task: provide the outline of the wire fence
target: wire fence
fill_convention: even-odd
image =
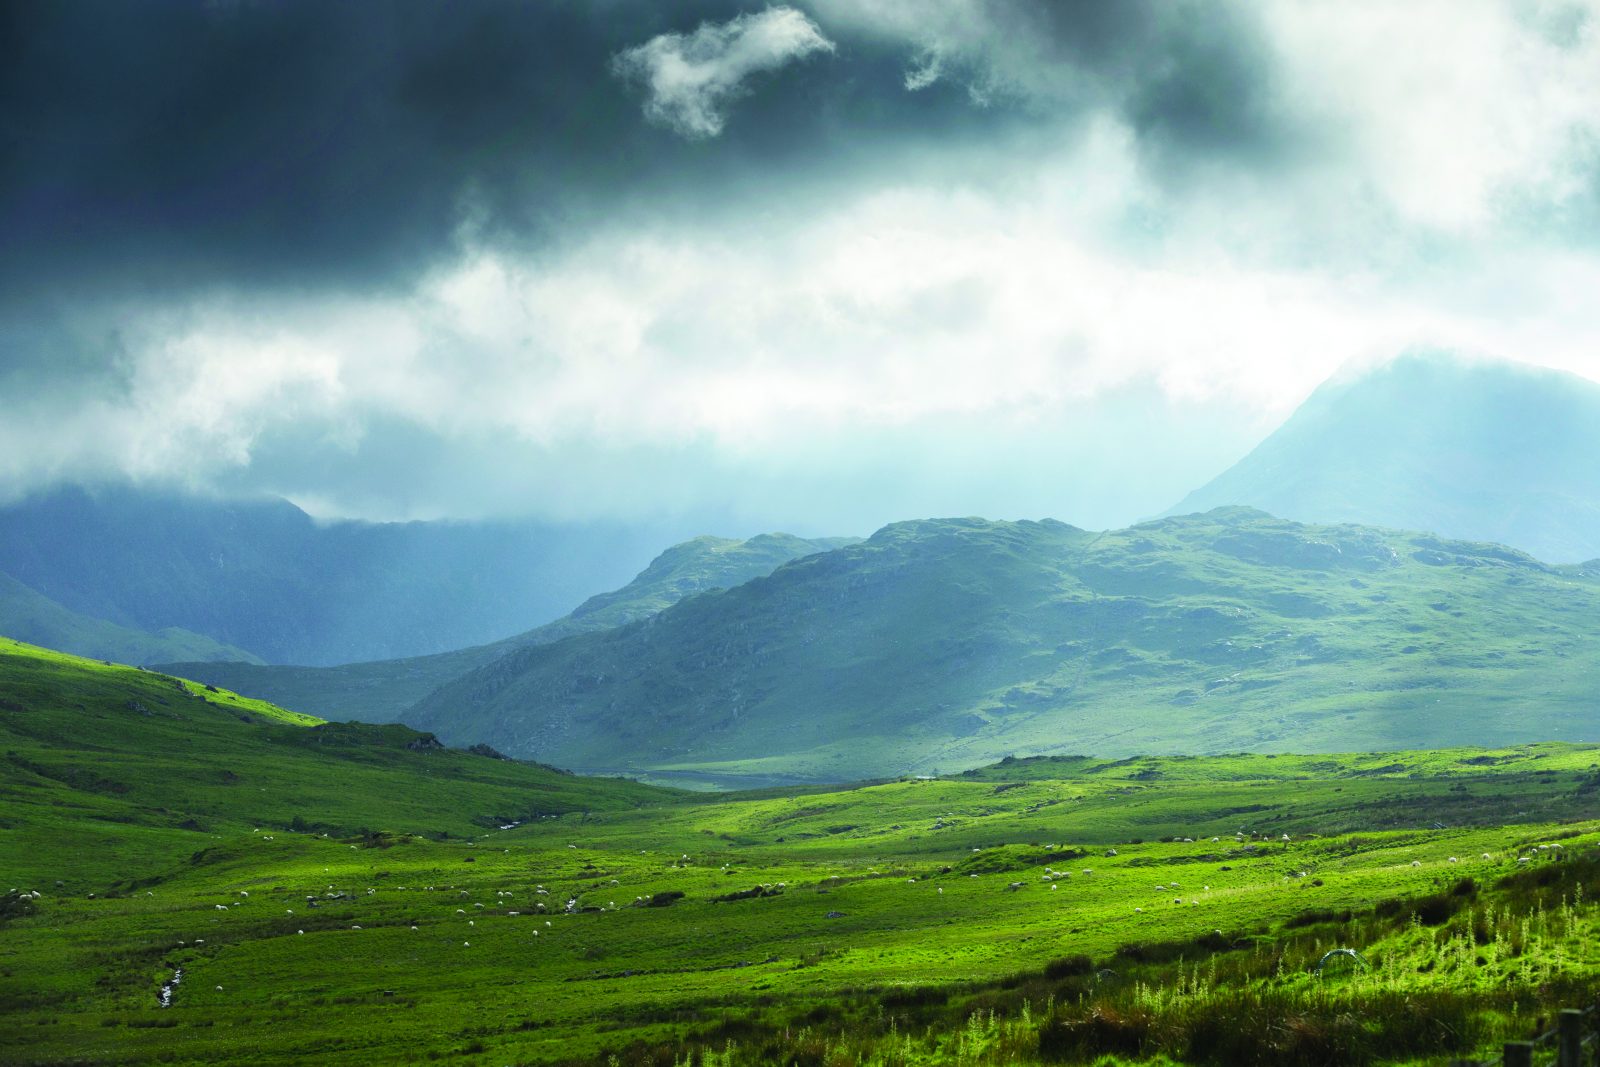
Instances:
[[[1600,1003],[1585,1009],[1562,1009],[1557,1016],[1556,1025],[1531,1040],[1509,1042],[1504,1045],[1500,1061],[1458,1060],[1451,1067],[1585,1067],[1596,1067],[1600,1062]]]

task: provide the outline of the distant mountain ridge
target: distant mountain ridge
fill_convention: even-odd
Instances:
[[[204,635],[171,626],[153,634],[74,613],[6,575],[0,573],[0,634],[26,643],[46,647],[84,657],[140,665],[178,658],[210,661],[214,660],[261,662],[242,649],[224,645]]]
[[[688,596],[715,589],[731,587],[767,574],[788,560],[854,543],[854,538],[805,539],[778,532],[744,540],[704,535],[666,549],[623,588],[593,596],[568,615],[528,632],[485,645],[427,656],[324,667],[269,666],[215,662],[172,662],[159,665],[169,673],[217,685],[304,712],[330,718],[382,722],[394,722],[405,709],[440,687],[521,647],[551,643],[570,636],[612,628],[647,618]]]
[[[0,507],[0,570],[71,612],[146,632],[177,626],[275,663],[328,664],[440,652],[490,642],[558,617],[595,592],[621,585],[657,552],[664,537],[659,529],[617,524],[554,525],[530,521],[374,523],[318,522],[284,500],[227,501],[118,488],[65,488]]]
[[[1505,363],[1467,362],[1441,355],[1404,357],[1354,378],[1337,379],[1320,387],[1286,422],[1240,462],[1182,500],[1169,514],[1186,514],[1228,505],[1252,505],[1282,517],[1309,522],[1357,522],[1512,545],[1550,562],[1577,562],[1600,557],[1600,385],[1570,374]]]
[[[1326,751],[1587,737],[1595,732],[1590,671],[1600,670],[1600,582],[1578,567],[1553,567],[1506,547],[1369,527],[1300,525],[1241,507],[1096,533],[1057,523],[957,519],[893,524],[860,544],[796,560],[734,589],[689,598],[641,623],[514,652],[446,685],[401,718],[457,744],[485,742],[507,753],[582,770],[778,776],[837,780],[974,766],[1011,753],[1085,752],[1098,755],[1245,750]]]

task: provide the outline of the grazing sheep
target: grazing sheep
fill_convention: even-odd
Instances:
[[[1490,861],[1492,859],[1491,854],[1486,852],[1481,855],[1482,860],[1486,861]]]
[[[1409,865],[1414,868],[1418,868],[1422,865],[1419,860],[1413,860]]]
[[[297,929],[296,933],[298,934],[296,935],[301,935],[305,934],[303,929]]]
[[[1144,913],[1142,907],[1137,907],[1133,910],[1138,914]]]
[[[1457,857],[1452,856],[1448,858],[1448,863],[1455,864],[1459,862]]]
[[[1024,883],[1019,881],[1017,882],[1011,882],[1007,888],[1011,891],[1017,891],[1024,887]]]

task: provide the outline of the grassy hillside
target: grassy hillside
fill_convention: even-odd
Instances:
[[[1546,560],[1576,562],[1600,557],[1600,432],[1600,385],[1574,375],[1511,364],[1461,362],[1442,355],[1405,357],[1354,379],[1339,379],[1323,385],[1283,425],[1240,462],[1185,498],[1173,511],[1181,515],[1225,505],[1249,505],[1300,521],[1365,523],[1512,545]]]
[[[453,837],[480,832],[484,827],[563,812],[632,804],[660,793],[629,782],[577,778],[554,770],[442,748],[433,738],[401,726],[330,723],[173,676],[81,659],[0,638],[0,742],[6,772],[0,776],[0,863],[9,878],[30,880],[104,866],[114,858],[135,866],[186,857],[211,835],[294,825],[337,833],[393,829]]]
[[[1017,760],[950,779],[693,798],[625,783],[585,781],[487,758],[410,746],[401,727],[328,728],[269,708],[155,675],[6,646],[0,653],[8,759],[0,860],[11,891],[0,897],[0,1058],[16,1063],[619,1063],[636,1064],[1116,1062],[1153,1053],[1204,1064],[1434,1061],[1485,1052],[1587,994],[1598,975],[1600,745],[1363,755]],[[545,817],[500,830],[471,818],[511,795],[550,805]],[[1357,948],[1369,969],[1313,973],[1331,946]]]
[[[736,589],[687,599],[645,623],[517,652],[457,680],[418,704],[403,720],[454,742],[485,741],[502,750],[579,769],[799,780],[839,780],[974,766],[1008,754],[1380,749],[1469,742],[1498,745],[1537,738],[1591,739],[1595,734],[1592,672],[1600,667],[1600,582],[1582,568],[1555,569],[1510,549],[1366,527],[1298,525],[1246,509],[1225,509],[1097,534],[1056,523],[944,520],[893,524],[861,544],[796,561]]]
[[[163,663],[161,669],[323,716],[374,722],[394,722],[404,710],[445,684],[518,648],[551,643],[569,636],[612,628],[651,616],[688,595],[733,586],[768,573],[788,560],[853,543],[849,538],[804,539],[777,532],[741,540],[703,536],[667,549],[623,588],[591,597],[567,616],[517,636],[490,644],[427,656],[322,667],[180,662]]]
[[[84,656],[143,665],[166,660],[233,661],[260,662],[247,651],[220,643],[204,635],[173,627],[151,634],[72,612],[6,575],[0,573],[0,632],[15,639]]]

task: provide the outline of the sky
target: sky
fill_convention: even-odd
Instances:
[[[68,483],[122,482],[230,495],[274,493],[327,517],[665,521],[716,533],[863,534],[891,520],[958,513],[1115,526],[1159,513],[1242,456],[1328,376],[1423,347],[1600,373],[1600,0],[1261,1],[794,0],[791,4],[538,0],[326,4],[320,0],[65,1],[0,7],[0,500]]]

